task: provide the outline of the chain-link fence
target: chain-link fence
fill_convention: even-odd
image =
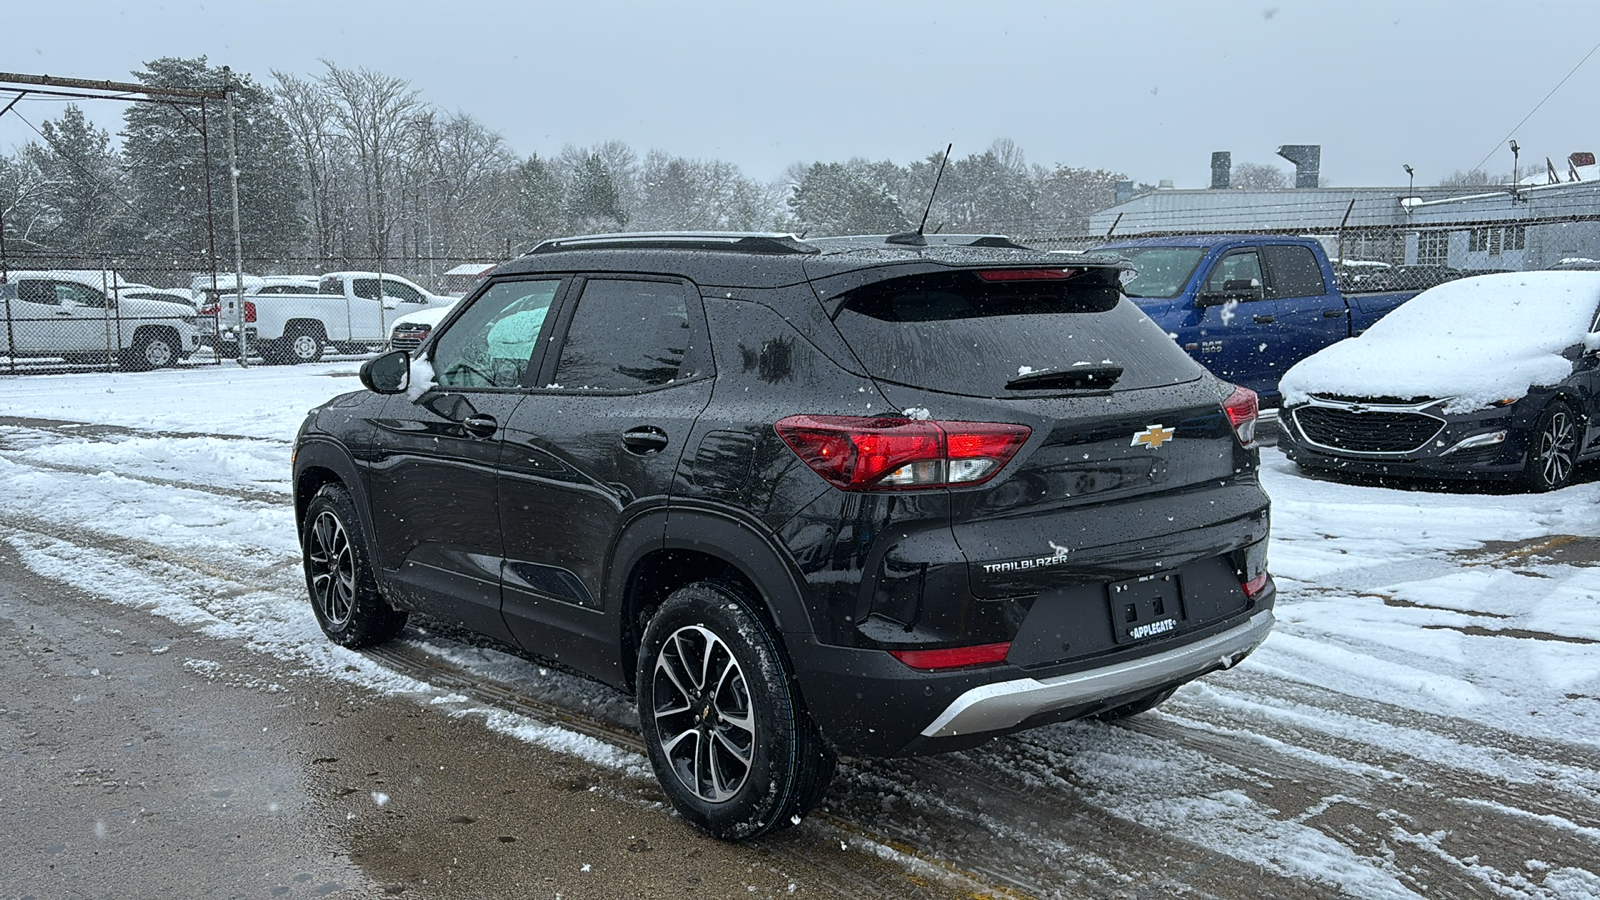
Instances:
[[[1084,250],[1133,239],[1174,239],[1203,234],[1291,235],[1317,238],[1326,250],[1341,286],[1348,290],[1398,290],[1426,288],[1450,279],[1484,273],[1562,268],[1600,268],[1600,172],[1593,166],[1573,167],[1563,178],[1549,177],[1547,183],[1406,189],[1162,190],[1134,198],[1091,216],[1090,234],[1034,234],[1023,242],[1055,249]]]
[[[0,371],[11,373],[81,370],[144,370],[173,366],[210,365],[243,357],[245,364],[290,364],[369,354],[389,345],[397,324],[410,326],[401,337],[402,346],[412,346],[497,260],[413,259],[405,270],[381,260],[340,260],[347,268],[325,271],[311,260],[247,260],[240,295],[234,272],[217,272],[203,265],[179,265],[130,259],[11,254],[0,297]]]

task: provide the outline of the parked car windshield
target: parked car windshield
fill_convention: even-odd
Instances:
[[[1124,370],[1113,386],[1118,391],[1184,382],[1200,377],[1202,369],[1131,302],[1124,301],[1114,285],[1092,280],[984,282],[975,272],[893,279],[858,289],[846,298],[836,321],[841,332],[873,376],[886,381],[945,392],[988,397],[1013,396],[1005,385],[1022,375],[1075,366],[1111,364]]]
[[[1134,264],[1134,274],[1124,283],[1124,291],[1129,297],[1170,299],[1178,295],[1187,283],[1207,251],[1203,247],[1143,247],[1111,250]]]

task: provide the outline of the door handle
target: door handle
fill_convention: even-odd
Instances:
[[[645,455],[665,450],[670,443],[666,432],[652,426],[644,426],[628,430],[621,435],[623,446],[630,452],[640,455]]]
[[[1271,315],[1253,315],[1253,321],[1258,324],[1269,324],[1275,322],[1275,316]]]
[[[1328,309],[1323,312],[1323,318],[1338,318],[1345,315],[1345,310],[1339,309]]]
[[[74,314],[68,310],[57,310],[53,315],[60,316],[71,316]]]
[[[498,423],[494,417],[482,414],[475,414],[464,419],[461,424],[468,433],[476,437],[485,438],[492,436],[498,428]]]

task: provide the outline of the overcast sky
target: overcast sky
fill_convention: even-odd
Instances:
[[[1331,2],[982,2],[678,2],[347,2],[340,0],[133,2],[0,0],[5,6],[0,71],[123,81],[147,59],[204,56],[271,84],[271,69],[315,77],[323,59],[407,79],[436,107],[467,112],[501,133],[519,155],[618,139],[638,150],[729,160],[760,180],[777,178],[790,163],[864,158],[911,162],[954,142],[956,156],[982,151],[998,138],[1011,138],[1033,163],[1109,169],[1148,183],[1170,178],[1180,187],[1206,187],[1212,150],[1230,150],[1235,161],[1292,166],[1274,155],[1280,144],[1322,144],[1323,178],[1336,186],[1403,185],[1408,162],[1422,185],[1480,164],[1493,173],[1510,172],[1504,138],[1600,42],[1600,3],[1354,0]],[[1600,53],[1594,54],[1514,136],[1526,167],[1582,149],[1600,152]],[[85,110],[114,131],[120,124],[120,104],[89,103]],[[59,115],[61,103],[25,102],[17,108],[35,123]],[[34,134],[0,117],[0,144],[9,148]]]

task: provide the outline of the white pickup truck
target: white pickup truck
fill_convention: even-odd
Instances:
[[[69,362],[103,362],[110,354],[124,369],[140,371],[170,366],[191,355],[199,347],[200,333],[193,305],[122,295],[121,290],[133,286],[114,272],[93,270],[10,271],[6,284],[0,284],[0,356],[60,359]]]
[[[435,295],[401,276],[371,272],[334,272],[321,276],[314,293],[304,293],[304,285],[245,282],[244,310],[239,311],[237,295],[221,295],[216,312],[221,353],[236,352],[238,328],[244,327],[249,345],[267,362],[293,364],[319,361],[330,346],[350,353],[386,343],[393,321],[406,312],[451,304],[456,298]]]

